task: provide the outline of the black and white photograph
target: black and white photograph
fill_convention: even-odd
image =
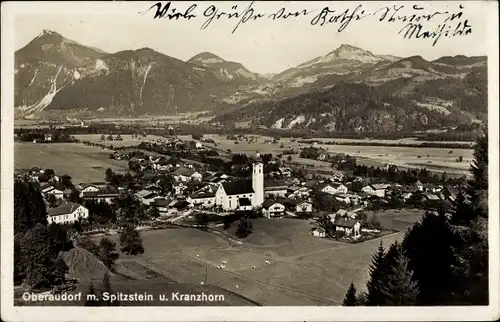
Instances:
[[[499,320],[499,225],[498,3],[489,1],[366,1],[228,1],[224,2],[150,1],[29,2],[2,2],[2,183],[1,196],[2,320],[11,321],[290,321]]]

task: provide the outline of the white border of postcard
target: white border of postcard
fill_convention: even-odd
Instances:
[[[499,318],[499,275],[494,272],[500,272],[499,263],[499,170],[498,166],[499,148],[498,42],[498,3],[494,1],[484,1],[484,17],[488,25],[488,96],[489,152],[489,202],[490,216],[489,220],[490,278],[490,305],[481,307],[407,307],[387,308],[359,307],[232,307],[130,307],[104,308],[74,307],[13,307],[13,215],[13,149],[13,114],[14,72],[14,19],[16,14],[41,14],[96,13],[103,14],[117,11],[134,14],[133,6],[137,2],[108,2],[3,2],[1,8],[2,75],[1,162],[1,269],[1,320],[12,321],[200,321],[312,321],[363,321],[448,320],[455,321],[494,320]]]

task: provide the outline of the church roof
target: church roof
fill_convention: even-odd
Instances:
[[[254,193],[254,190],[252,186],[252,181],[250,180],[240,180],[236,181],[228,182],[222,184],[223,188],[227,195],[237,195],[241,194]]]

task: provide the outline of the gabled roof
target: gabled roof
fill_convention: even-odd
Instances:
[[[146,189],[142,190],[134,194],[137,198],[144,198],[149,196],[155,193],[151,192],[153,191],[145,190]]]
[[[268,208],[275,204],[278,204],[283,205],[282,203],[276,200],[272,199],[267,199],[263,202],[262,207],[264,208]]]
[[[85,183],[80,185],[80,189],[82,190],[89,187],[94,187],[98,189],[99,189],[99,186],[96,185],[92,183]]]
[[[241,194],[254,193],[254,190],[252,186],[252,181],[250,180],[240,180],[236,181],[228,182],[222,184],[222,186],[227,195],[237,195]]]
[[[196,171],[192,169],[184,167],[180,167],[176,169],[172,174],[176,176],[180,176],[180,175],[184,176],[188,176],[189,177],[193,175]]]
[[[48,208],[47,212],[49,216],[53,216],[64,215],[72,213],[79,207],[81,206],[81,205],[74,203],[62,203],[62,204],[55,208]]]
[[[160,207],[167,207],[169,205],[170,201],[164,198],[158,198],[154,200],[152,204],[155,206]]]
[[[344,217],[337,217],[334,222],[335,227],[336,226],[348,228],[352,228],[358,221],[353,219],[347,219]]]
[[[192,195],[191,194],[191,199],[196,199],[211,198],[215,197],[215,193],[205,192],[198,192],[200,193],[196,193]]]

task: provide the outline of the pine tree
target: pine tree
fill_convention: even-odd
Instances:
[[[138,231],[134,229],[135,228],[131,226],[127,226],[121,231],[120,237],[121,251],[127,254],[133,255],[140,254],[144,253],[144,249],[142,244],[142,240]]]
[[[103,294],[106,293],[110,295],[113,293],[111,286],[109,273],[107,272],[106,272],[103,278],[102,285],[102,290]],[[119,306],[119,304],[118,300],[114,300],[108,299],[109,300],[104,300],[103,303],[104,306]],[[107,297],[110,298],[110,296]]]
[[[118,260],[119,255],[116,251],[116,243],[112,241],[107,238],[103,238],[99,243],[99,259],[103,262],[106,267],[111,268],[116,260],[117,258]]]
[[[85,306],[100,306],[100,302],[93,285],[92,282],[89,285],[88,292],[87,290],[85,301]]]
[[[343,301],[343,306],[356,306],[357,304],[356,289],[353,282],[351,282],[350,286],[347,292]]]
[[[461,187],[455,199],[452,204],[453,204],[451,222],[452,224],[462,226],[469,226],[477,216],[473,209],[472,205],[468,199],[466,190]]]
[[[417,283],[413,279],[413,273],[409,268],[409,261],[405,256],[401,247],[397,245],[395,248],[398,250],[395,258],[395,262],[390,267],[389,273],[386,277],[384,283],[381,288],[381,291],[384,296],[384,305],[393,306],[408,306],[415,305],[418,293],[418,288]]]
[[[370,277],[367,283],[367,306],[377,306],[383,304],[383,296],[380,289],[382,283],[383,277],[384,262],[385,252],[382,241],[381,241],[378,248],[376,252],[372,257],[372,261],[369,267],[369,271]]]

